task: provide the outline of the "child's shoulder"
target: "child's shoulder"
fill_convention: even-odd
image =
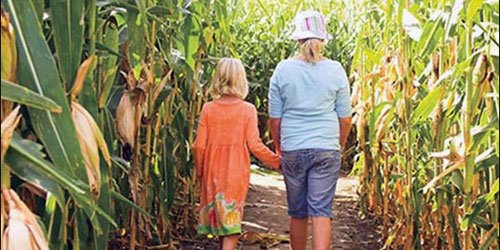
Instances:
[[[221,107],[221,105],[217,105],[216,101],[212,100],[205,103],[203,105],[202,109],[204,110],[208,110],[213,109],[219,107]],[[246,101],[243,101],[239,102],[235,105],[242,106],[247,110],[256,110],[256,107],[251,103]],[[226,106],[227,105],[222,105],[222,107]]]
[[[251,111],[256,110],[256,109],[255,105],[249,102],[245,101],[241,102],[243,103],[243,106],[244,104],[246,108]]]

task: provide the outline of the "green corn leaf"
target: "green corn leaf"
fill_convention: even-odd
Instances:
[[[77,0],[50,0],[50,10],[51,22],[54,34],[54,41],[61,75],[67,90],[68,91],[72,88],[81,59],[84,37],[84,7],[85,1]]]
[[[119,193],[113,190],[112,189],[111,194],[112,196],[119,201],[128,206],[151,218],[153,217],[152,215],[140,207],[132,201],[126,198],[126,197]]]
[[[474,203],[472,207],[472,211],[466,214],[461,224],[461,229],[463,230],[467,229],[470,225],[474,223],[475,224],[480,221],[478,216],[488,203],[495,202],[495,195],[498,193],[499,189],[499,183],[498,178],[488,194],[483,195],[477,199]]]
[[[467,8],[466,20],[468,24],[474,17],[479,9],[481,8],[483,4],[483,0],[471,0]]]
[[[483,243],[482,241],[482,243],[478,249],[479,250],[485,250],[490,249],[490,247],[495,241],[496,239],[498,243],[498,231],[499,233],[498,226]],[[496,234],[495,232],[496,230]]]
[[[63,183],[69,179],[64,177],[64,173],[59,174],[53,174],[50,172],[57,173],[58,171],[53,165],[38,157],[36,154],[40,153],[41,145],[35,143],[30,141],[21,142],[22,138],[15,136],[12,141],[15,144],[19,143],[24,145],[22,149],[26,152],[20,152],[18,147],[12,147],[6,152],[5,163],[17,176],[26,181],[31,183],[40,188],[50,193],[55,199],[60,208],[64,210],[65,202],[65,197],[60,185],[64,185]],[[26,156],[25,153],[31,154],[27,150],[35,150],[34,154]],[[55,179],[59,177],[59,181]],[[40,166],[41,163],[44,166]],[[79,187],[73,187],[77,189]]]
[[[100,194],[97,202],[100,208],[105,212],[112,218],[115,218],[114,209],[111,197],[112,186],[107,184],[111,182],[109,174],[111,172],[108,168],[108,166],[102,156],[100,159],[101,183],[105,183],[101,187]],[[99,235],[96,239],[97,249],[107,249],[107,243],[111,234],[105,233],[110,231],[110,222],[106,221],[102,221],[101,226],[103,233]]]
[[[76,203],[80,205],[87,215],[96,230],[100,231],[98,214],[107,220],[114,226],[117,225],[109,215],[96,205],[88,186],[83,190],[74,184],[78,177],[79,182],[87,183],[86,170],[76,135],[69,108],[59,77],[56,65],[54,60],[41,31],[41,27],[39,23],[31,1],[24,1],[6,0],[5,4],[9,11],[16,34],[19,54],[19,82],[40,95],[50,98],[62,107],[62,113],[57,114],[28,107],[28,111],[36,134],[43,143],[55,167],[60,170],[57,176],[59,180],[65,182],[65,188],[70,187],[70,191]],[[32,157],[46,169],[51,171],[47,161]],[[68,181],[68,176],[74,176],[73,181]],[[66,178],[62,178],[61,171],[66,173]],[[12,143],[11,147],[15,147],[15,143]],[[27,157],[31,154],[25,153]]]
[[[6,156],[5,161],[9,163],[13,170],[21,175],[27,171],[43,172],[48,177],[58,182],[64,188],[74,193],[85,194],[84,188],[85,184],[80,181],[73,178],[54,166],[54,165],[45,159],[45,155],[41,150],[43,149],[42,145],[36,143],[22,138],[18,135],[14,133],[9,149],[9,155],[15,157],[11,159]],[[14,160],[22,161],[19,165]],[[29,169],[27,170],[19,169],[18,167],[22,168],[23,167]],[[38,168],[35,170],[29,168]]]
[[[100,91],[98,101],[98,105],[101,110],[105,106],[111,91],[112,87],[114,83],[118,68],[116,55],[112,54],[108,54],[107,57],[102,60],[102,70],[104,73],[101,86],[102,86],[102,90]],[[106,27],[104,37],[104,45],[108,48],[113,51],[118,51],[118,28],[113,22],[109,22],[109,23]]]
[[[499,179],[496,179],[496,180],[492,187],[490,191],[485,198],[487,202],[493,202],[495,201],[495,197],[496,195],[499,191]]]
[[[419,120],[428,118],[438,103],[439,99],[439,97],[444,89],[442,86],[438,86],[428,93],[426,97],[421,101],[415,110],[413,114],[414,119],[417,121]]]
[[[136,22],[141,18],[138,12],[131,9],[127,9],[127,15],[128,13],[127,22],[128,46],[128,57],[130,64],[131,68],[135,69],[140,69],[143,60],[144,60],[146,52],[146,48],[145,44],[146,44],[145,38],[146,34],[141,25]],[[139,72],[136,70],[135,75],[137,79],[139,75]]]
[[[55,166],[68,174],[76,174],[82,181],[86,182],[86,172],[76,135],[74,125],[71,118],[69,107],[59,76],[55,62],[41,31],[41,27],[35,12],[31,1],[24,1],[6,0],[4,2],[9,11],[16,35],[19,54],[19,69],[18,76],[20,84],[43,96],[51,99],[63,109],[59,115],[48,111],[28,107],[28,111],[34,128],[37,135],[44,145],[51,159]]]
[[[110,216],[95,204],[91,195],[88,185],[73,177],[69,176],[43,158],[46,156],[41,152],[42,146],[32,141],[23,139],[19,136],[15,134],[12,139],[9,150],[15,151],[13,159],[5,159],[13,169],[14,173],[18,173],[21,177],[25,176],[26,179],[35,177],[31,176],[36,173],[41,173],[47,177],[57,182],[62,187],[68,190],[75,199],[76,203],[84,206],[82,206],[94,226],[98,230],[100,230],[98,218],[95,214],[95,211],[116,227],[116,224]],[[21,164],[14,162],[17,160],[21,161]],[[30,176],[25,171],[32,172]],[[54,195],[58,193],[52,190]],[[58,202],[62,201],[60,196]],[[28,168],[26,169],[19,169],[21,168]]]
[[[198,49],[199,45],[200,36],[198,35],[200,32],[200,23],[199,16],[194,13],[188,16],[187,16],[182,28],[183,32],[181,40],[177,44],[182,52],[186,63],[192,71],[195,69],[196,58],[194,58]],[[199,6],[199,2],[194,2],[196,8],[197,10]]]
[[[23,104],[35,108],[45,110],[52,112],[60,113],[62,110],[60,106],[50,99],[46,97],[42,96],[31,90],[21,85],[15,84],[6,80],[2,79],[1,82],[1,97],[2,99]]]
[[[422,57],[432,52],[439,42],[444,32],[442,19],[439,19],[433,22],[428,22],[424,27],[423,34],[417,46],[417,50],[420,52],[418,56]]]

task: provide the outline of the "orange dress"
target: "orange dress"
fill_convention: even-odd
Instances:
[[[227,235],[241,233],[241,221],[243,213],[243,204],[249,187],[250,169],[250,159],[249,150],[260,160],[270,167],[277,169],[280,163],[280,157],[267,148],[260,140],[257,119],[257,111],[252,104],[242,101],[227,103],[212,101],[204,105],[202,110],[195,142],[193,147],[198,176],[201,177],[201,193],[198,232],[200,234]]]

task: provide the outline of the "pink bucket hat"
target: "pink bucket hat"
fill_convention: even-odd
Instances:
[[[326,30],[325,17],[320,13],[316,11],[306,11],[300,12],[296,15],[294,22],[295,30],[290,37],[290,38],[294,40],[298,40],[310,38],[315,38],[328,40],[332,38],[332,36],[328,34]]]

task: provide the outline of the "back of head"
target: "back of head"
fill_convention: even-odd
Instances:
[[[241,61],[237,59],[233,58],[222,58],[217,65],[215,75],[212,81],[210,89],[210,93],[213,99],[217,99],[224,95],[228,95],[238,97],[242,99],[246,98],[248,91],[248,85],[245,70],[243,65]]]
[[[306,60],[306,61],[314,64],[323,59],[323,41],[319,39],[313,38],[311,38],[304,41],[299,41],[301,44],[301,53]]]
[[[295,29],[290,38],[299,42],[301,46],[301,53],[308,62],[315,63],[322,59],[323,45],[323,41],[331,39],[331,36],[327,33],[325,17],[320,13],[316,11],[305,11],[297,13],[294,21]]]

